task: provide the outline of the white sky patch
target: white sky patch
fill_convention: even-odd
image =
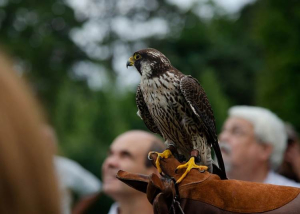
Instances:
[[[88,44],[85,48],[87,55],[91,58],[97,60],[97,59],[104,60],[108,59],[111,53],[110,49],[109,47],[104,45],[102,46],[94,44]]]
[[[125,15],[133,8],[142,8],[145,4],[145,0],[119,0],[117,1],[116,2],[116,7],[120,15]],[[156,2],[155,0],[154,2]]]
[[[206,4],[203,4],[196,6],[193,8],[193,12],[196,14],[198,14],[201,18],[210,19],[214,16],[214,9],[212,5]]]
[[[215,3],[223,8],[229,13],[235,13],[237,12],[246,5],[250,3],[252,3],[256,1],[256,0],[226,0],[214,0]]]
[[[83,50],[85,51],[90,58],[95,59],[105,60],[106,59],[110,56],[110,51],[109,47],[104,45],[100,45],[103,40],[107,35],[109,30],[109,26],[107,24],[97,20],[93,19],[93,20],[88,21],[84,24],[82,28],[77,28],[72,30],[70,34],[71,39]]]
[[[227,13],[235,13],[237,12],[243,7],[247,4],[255,2],[257,0],[211,0],[214,2],[219,6],[224,9]],[[184,11],[188,10],[189,9],[195,4],[208,2],[208,0],[167,0],[168,2],[178,6],[180,8]],[[199,16],[203,15],[204,17],[208,17],[210,16],[209,12],[205,12],[205,9],[199,10],[200,12]]]
[[[105,2],[106,1],[102,1],[84,0],[64,0],[68,6],[69,5],[72,9],[73,8],[75,12],[75,17],[79,20],[84,20],[88,18],[94,18],[101,17],[103,16],[100,14],[104,14],[106,9]]]
[[[149,10],[153,10],[157,8],[159,3],[155,0],[147,1],[149,0],[97,0],[99,1],[91,0],[65,0],[66,3],[75,10],[75,16],[80,20],[88,18],[103,18],[107,12],[108,11],[112,11],[116,14],[122,15],[126,15],[131,9],[136,8],[134,9],[144,8]],[[145,8],[145,4],[146,6],[148,8]]]
[[[128,88],[134,90],[135,90],[137,85],[140,81],[141,76],[138,72],[133,66],[131,67],[126,68],[126,64],[129,58],[133,53],[130,52],[129,48],[122,44],[118,43],[117,42],[114,46],[115,52],[114,50],[113,63],[113,69],[118,72],[117,81],[117,86],[120,91],[124,88]]]
[[[108,78],[107,77],[105,68],[97,64],[87,61],[81,61],[74,64],[72,70],[72,77],[76,79],[83,79],[87,81],[89,87],[93,90],[101,90],[99,89],[105,88],[105,84],[109,83],[107,82]]]
[[[197,2],[197,0],[168,0],[166,1],[172,4],[176,5],[181,9],[184,11],[186,11],[190,9],[193,5],[193,4]]]
[[[88,6],[91,2],[89,0],[85,1],[79,0],[65,0],[66,3],[73,8],[76,9],[82,8],[83,9],[87,8]]]
[[[0,0],[0,6],[5,6],[8,2],[8,0]]]
[[[101,42],[105,37],[108,33],[108,28],[110,27],[106,24],[98,20],[93,19],[88,21],[82,26],[84,27],[80,28],[76,28],[71,31],[70,36],[75,43],[81,45],[79,46],[84,46],[88,44],[89,43]]]
[[[168,25],[166,21],[164,19],[158,18],[154,18],[144,22],[141,22],[133,21],[127,18],[123,17],[116,17],[112,22],[112,29],[118,36],[124,40],[129,41],[133,41],[154,36],[162,36],[166,35],[169,31]]]

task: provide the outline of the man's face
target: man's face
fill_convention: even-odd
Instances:
[[[240,179],[240,177],[245,170],[252,171],[256,168],[259,163],[262,152],[264,152],[263,145],[258,142],[255,136],[253,125],[248,121],[244,119],[236,117],[229,117],[225,122],[221,133],[219,138],[220,140],[220,145],[225,165],[228,172],[229,177],[235,179]]]
[[[135,194],[140,193],[117,179],[116,176],[118,170],[122,170],[134,173],[146,174],[150,174],[150,172],[154,168],[146,168],[145,164],[146,154],[151,144],[151,140],[148,136],[143,133],[135,132],[130,132],[124,134],[120,136],[113,142],[111,146],[107,157],[105,161],[102,166],[103,188],[104,192],[111,197],[116,200],[117,197],[128,196],[128,194]]]

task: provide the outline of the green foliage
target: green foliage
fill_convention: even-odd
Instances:
[[[79,86],[71,82],[66,82],[57,97],[59,105],[57,107],[54,116],[54,124],[58,131],[60,138],[63,153],[67,156],[77,160],[98,176],[100,171],[100,166],[107,154],[109,146],[115,137],[128,130],[135,129],[145,129],[145,125],[136,114],[137,108],[135,104],[135,94],[131,92],[126,93],[122,96],[112,89],[106,91],[91,91],[84,85]]]
[[[202,4],[199,0],[191,9],[183,10],[165,1],[152,1],[140,2],[127,11],[125,6],[123,12],[117,9],[118,0],[104,1],[90,1],[91,8],[96,5],[106,8],[97,18],[76,12],[63,1],[21,1],[16,0],[4,2],[0,9],[0,39],[4,49],[11,54],[22,75],[30,80],[37,95],[48,112],[49,121],[56,129],[60,143],[61,154],[77,161],[100,178],[101,174],[101,167],[110,144],[117,135],[129,129],[147,129],[136,113],[135,96],[134,90],[124,88],[120,89],[117,81],[118,73],[113,62],[120,60],[117,53],[125,47],[134,51],[138,48],[149,47],[157,48],[169,58],[174,66],[186,74],[192,75],[198,79],[206,91],[214,112],[219,132],[227,115],[227,109],[232,105],[260,105],[269,108],[285,120],[290,121],[300,130],[300,116],[297,112],[300,107],[300,61],[299,57],[300,43],[300,2],[296,0],[285,1],[281,0],[270,0],[258,1],[243,8],[240,13],[234,16],[218,14],[218,9],[211,6],[216,15],[211,19],[200,18],[193,10]],[[149,21],[154,18],[164,19],[169,28],[169,33],[162,36],[151,36],[134,39],[125,39],[113,30],[114,17],[123,17],[136,23]],[[108,25],[103,37],[88,45],[77,45],[70,36],[74,30],[82,29],[90,20]],[[86,62],[99,66],[99,72],[107,76],[100,81],[105,82],[103,87],[96,90],[90,87],[88,77],[77,75],[73,68],[80,62]],[[98,58],[88,52],[98,45],[107,48],[107,56],[103,53]],[[82,69],[85,74],[92,71]]]
[[[300,117],[297,113],[300,108],[300,103],[299,99],[300,95],[300,86],[299,88],[300,74],[299,70],[300,66],[299,56],[300,42],[299,38],[300,32],[300,2],[296,1],[288,1],[286,2],[277,0],[273,1],[268,0],[266,1],[260,1],[257,5],[256,17],[255,20],[264,20],[257,23],[254,28],[255,38],[260,43],[261,47],[264,51],[264,62],[259,71],[257,86],[257,103],[271,109],[276,112],[279,116],[295,125],[299,129],[300,127]]]
[[[222,91],[221,87],[220,86],[220,82],[217,78],[215,72],[211,70],[207,70],[202,73],[199,79],[201,84],[205,90],[209,100],[212,106],[216,120],[217,131],[220,131],[222,126],[223,121],[226,119],[227,115],[227,110],[230,106],[230,104],[227,97],[226,96]]]

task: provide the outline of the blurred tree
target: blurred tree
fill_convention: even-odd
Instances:
[[[214,111],[219,130],[230,106],[240,104],[265,106],[276,112],[280,117],[293,123],[300,130],[300,117],[296,112],[300,108],[299,93],[300,68],[298,51],[300,44],[300,6],[298,1],[269,0],[261,1],[246,6],[237,14],[227,14],[211,1],[194,1],[177,6],[171,1],[103,0],[75,1],[69,0],[37,1],[13,0],[0,2],[0,39],[3,46],[13,57],[16,63],[16,69],[33,84],[34,89],[44,105],[48,113],[49,120],[57,130],[63,154],[77,161],[98,176],[109,145],[116,136],[129,129],[147,129],[136,113],[135,96],[135,88],[139,79],[137,72],[129,70],[124,73],[126,60],[137,49],[152,47],[161,51],[170,59],[173,65],[184,73],[192,75],[198,79],[205,89]],[[105,199],[101,203],[106,205],[110,203]]]
[[[300,90],[299,86],[300,76],[300,59],[299,55],[300,43],[300,2],[294,0],[290,1],[270,0],[258,1],[256,5],[256,14],[253,20],[254,26],[253,33],[260,45],[263,52],[263,65],[258,73],[257,90],[257,102],[258,104],[274,110],[279,116],[295,125],[299,131],[300,127],[300,115],[297,113],[300,108]]]
[[[17,65],[21,73],[30,79],[44,104],[51,116],[57,104],[56,95],[60,89],[61,85],[68,79],[68,71],[73,63],[78,60],[88,58],[69,38],[69,33],[72,28],[81,24],[74,18],[74,11],[60,0],[54,1],[16,1],[5,1],[0,9],[1,19],[1,31],[0,38],[7,51],[15,58]]]

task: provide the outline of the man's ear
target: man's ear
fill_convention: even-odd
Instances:
[[[262,151],[260,157],[264,160],[269,160],[272,154],[273,150],[273,146],[270,144],[269,144],[263,143],[265,144],[261,144],[261,147]]]

